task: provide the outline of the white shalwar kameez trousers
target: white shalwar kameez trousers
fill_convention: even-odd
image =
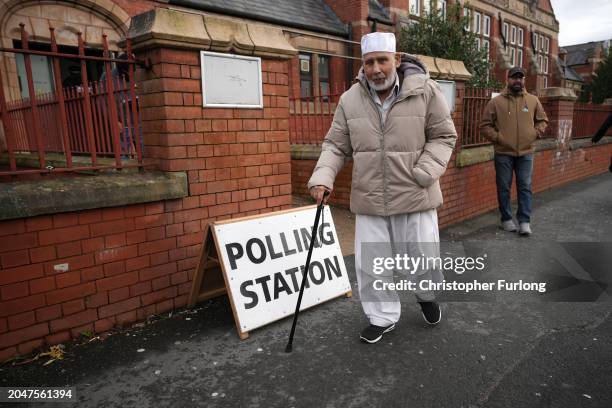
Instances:
[[[394,281],[393,272],[395,272],[404,279],[411,280],[417,284],[417,288],[414,292],[418,301],[433,301],[436,295],[431,291],[418,289],[418,280],[430,280],[434,282],[439,282],[443,279],[442,272],[438,269],[421,269],[412,275],[403,271],[386,271],[381,274],[375,274],[371,263],[366,261],[367,265],[363,264],[364,260],[372,260],[372,253],[368,256],[364,252],[374,250],[376,257],[394,257],[398,254],[402,256],[406,253],[410,257],[439,257],[439,234],[437,212],[434,208],[426,211],[386,216],[363,215],[357,214],[355,228],[355,258],[356,272],[361,302],[364,312],[369,320],[370,324],[385,327],[398,322],[401,314],[401,305],[399,297],[395,291],[391,290],[379,291],[372,288],[374,280],[380,280],[386,283]],[[389,245],[370,245],[373,243],[384,243]]]

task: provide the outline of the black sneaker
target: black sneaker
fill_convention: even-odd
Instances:
[[[384,327],[374,325],[370,325],[363,330],[360,334],[360,339],[365,342],[372,344],[377,342],[381,340],[383,334],[391,331],[395,328],[395,324],[391,324],[391,325]]]
[[[431,325],[435,325],[441,321],[441,310],[439,306],[436,302],[418,302],[421,307],[423,317],[426,322]]]

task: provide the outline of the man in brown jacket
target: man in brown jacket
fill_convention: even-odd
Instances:
[[[515,232],[517,228],[513,220],[510,200],[513,172],[516,173],[516,179],[518,202],[517,219],[519,223],[519,234],[526,236],[531,235],[530,221],[532,196],[531,185],[533,162],[534,141],[542,135],[548,123],[548,119],[542,106],[537,97],[528,93],[525,89],[525,70],[520,67],[514,67],[509,70],[507,87],[497,96],[491,99],[485,108],[480,125],[481,134],[493,143],[495,153],[494,158],[499,209],[501,214],[501,228],[506,231]]]
[[[406,245],[411,248],[409,256],[439,256],[439,240],[436,208],[442,204],[442,195],[438,179],[445,171],[457,137],[448,106],[435,81],[431,80],[425,66],[414,56],[395,53],[395,38],[392,33],[376,33],[366,34],[361,41],[363,64],[356,83],[342,95],[336,109],[333,122],[323,142],[321,154],[308,185],[311,195],[319,202],[326,199],[324,191],[332,191],[335,177],[350,157],[353,161],[350,208],[356,215],[355,238],[355,261],[361,302],[370,325],[361,332],[360,337],[365,342],[374,343],[380,340],[383,334],[392,330],[400,317],[401,307],[397,294],[393,291],[382,293],[374,286],[376,281],[393,282],[393,270],[379,276],[373,269],[371,262],[372,255],[389,258],[397,254],[397,248]],[[432,292],[427,290],[415,290],[425,320],[432,325],[441,320],[441,312]],[[442,280],[441,271],[419,270],[416,274],[422,279]]]

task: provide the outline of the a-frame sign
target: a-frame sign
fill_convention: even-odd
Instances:
[[[190,307],[202,301],[227,293],[229,298],[238,333],[241,339],[247,338],[251,330],[293,314],[304,270],[305,259],[310,241],[316,205],[270,213],[215,222],[207,226],[198,264],[195,271],[189,301]],[[322,221],[314,238],[315,244],[301,310],[305,309],[342,295],[351,296],[351,288],[330,210],[325,207]]]

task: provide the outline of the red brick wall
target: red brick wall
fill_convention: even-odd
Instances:
[[[262,60],[264,109],[202,109],[199,52],[155,49],[137,57],[151,58],[153,69],[149,73],[139,72],[139,90],[146,159],[167,171],[184,171],[188,174],[189,196],[182,199],[121,207],[66,213],[0,222],[0,362],[16,353],[24,354],[44,344],[64,342],[86,330],[99,332],[185,305],[205,227],[211,221],[279,210],[291,207],[291,184],[288,123],[288,62],[276,60]],[[55,271],[54,265],[68,262],[70,269],[66,272]]]
[[[440,226],[450,225],[496,208],[497,204],[494,167],[491,161],[461,168],[455,166],[454,153],[448,168],[440,181],[444,197],[444,205],[438,210]],[[539,192],[562,184],[608,171],[612,154],[612,144],[608,144],[576,150],[559,152],[555,150],[542,151],[535,154],[534,170],[532,182],[534,192]],[[292,178],[294,194],[306,194],[306,184],[315,165],[315,160],[292,160]],[[336,181],[334,193],[330,199],[330,203],[348,207],[349,203],[352,163],[349,163],[339,174]],[[513,197],[516,197],[515,187],[513,185]]]

